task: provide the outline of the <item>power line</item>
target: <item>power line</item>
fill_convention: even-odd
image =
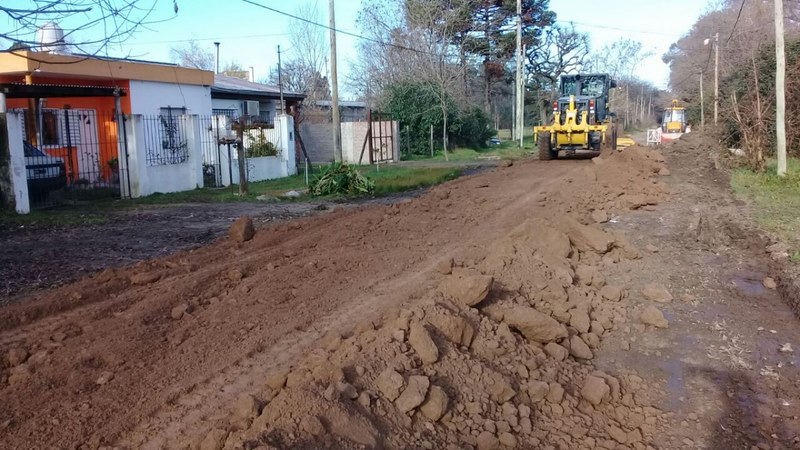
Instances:
[[[556,20],[557,23],[578,25],[591,28],[595,28],[634,33],[654,35],[659,35],[672,37],[676,37],[681,36],[681,33],[672,33],[652,31],[645,30],[639,29],[634,29],[617,27],[587,23],[580,22],[568,20]]]
[[[323,24],[273,8],[256,2],[251,0],[241,0],[244,2],[263,9],[297,20],[338,33],[350,36],[359,39],[375,43],[380,45],[387,46],[422,54],[435,55],[432,53],[397,44],[386,42],[351,32],[334,28],[328,25]]]
[[[156,44],[167,44],[188,42],[197,41],[213,41],[234,40],[267,37],[273,37],[288,36],[290,33],[272,33],[268,34],[262,34],[244,35],[221,37],[211,37],[195,38],[172,40],[145,42],[134,42],[127,44],[130,46],[151,45]]]
[[[725,43],[727,45],[728,43],[731,39],[737,26],[741,16],[746,0],[742,0],[739,11],[738,12],[737,17],[730,34]]]

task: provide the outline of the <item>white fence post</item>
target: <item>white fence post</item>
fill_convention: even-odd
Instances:
[[[6,114],[7,124],[7,134],[10,153],[10,162],[9,160],[11,184],[14,192],[15,208],[16,212],[20,214],[26,214],[30,213],[30,202],[27,181],[27,172],[25,166],[25,161],[23,141],[22,115],[18,112],[10,112]]]
[[[187,146],[189,157],[188,162],[192,167],[193,184],[198,188],[204,187],[203,168],[203,154],[201,130],[201,124],[198,115],[187,115],[185,121],[187,130],[185,130],[187,142]]]
[[[295,153],[295,143],[294,120],[291,115],[283,114],[277,117],[280,134],[280,143],[279,148],[281,152],[281,159],[286,163],[286,176],[296,175],[297,171]]]
[[[142,115],[129,115],[126,128],[128,143],[128,165],[131,188],[130,197],[135,198],[141,197],[150,193],[147,188],[148,182],[147,176],[146,149],[146,143],[144,133],[144,124]]]

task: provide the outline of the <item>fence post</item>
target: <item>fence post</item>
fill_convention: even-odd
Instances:
[[[244,136],[245,120],[240,118],[240,123],[237,132],[237,142],[236,147],[237,151],[239,178],[239,195],[244,196],[249,194],[248,182],[246,173],[245,146]]]
[[[392,159],[395,163],[400,161],[400,153],[399,149],[401,144],[400,127],[399,121],[391,121],[390,125],[392,128],[392,141],[393,152]]]
[[[201,130],[201,122],[198,115],[185,115],[186,123],[186,135],[189,158],[188,162],[192,168],[193,180],[196,187],[200,188],[204,187],[203,166],[203,154]]]
[[[130,115],[125,130],[127,136],[129,157],[128,155],[128,175],[130,182],[130,198],[137,198],[150,194],[148,183],[146,144],[144,132],[144,120],[142,115]]]
[[[282,160],[286,163],[287,176],[295,175],[297,172],[297,167],[295,153],[295,135],[294,118],[290,115],[282,114],[277,117],[277,122],[280,133],[280,143],[279,148]]]
[[[23,142],[23,134],[20,113],[0,113],[0,195],[2,195],[0,202],[5,208],[13,209],[20,214],[28,214],[30,210],[30,203],[27,182],[27,173],[25,165]]]

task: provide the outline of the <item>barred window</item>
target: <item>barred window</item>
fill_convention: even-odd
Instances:
[[[179,164],[186,162],[189,156],[188,145],[186,137],[186,123],[185,108],[177,108],[168,107],[160,109],[160,115],[153,117],[144,117],[147,155],[146,160],[148,166]]]

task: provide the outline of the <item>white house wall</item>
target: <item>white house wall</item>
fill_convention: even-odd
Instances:
[[[161,112],[161,108],[186,108],[186,114],[206,116],[211,115],[212,109],[210,86],[201,86],[170,83],[130,80],[130,98],[132,114],[151,115],[157,115]]]
[[[235,110],[237,118],[245,114],[243,109],[245,101],[241,100],[228,99],[212,98],[212,109],[217,110],[221,109],[228,110]],[[261,112],[268,111],[270,112],[270,117],[274,120],[277,116],[277,102],[273,101],[260,101],[259,108]]]

